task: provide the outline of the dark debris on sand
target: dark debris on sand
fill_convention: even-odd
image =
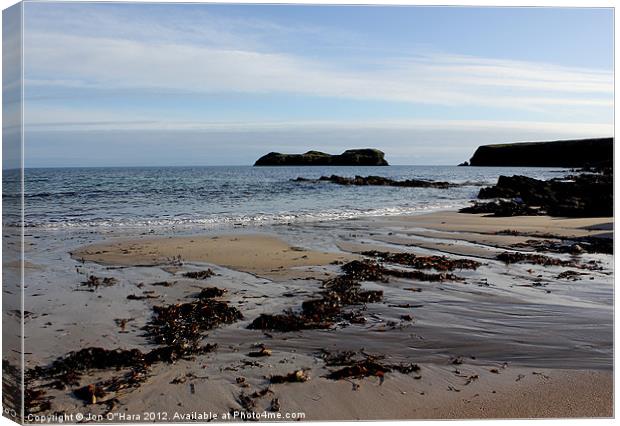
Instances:
[[[126,299],[131,300],[140,300],[155,299],[159,298],[159,296],[151,294],[135,295],[137,294],[131,294],[127,296]]]
[[[202,332],[223,324],[229,324],[244,318],[240,311],[224,302],[201,298],[197,301],[185,303],[153,307],[154,316],[145,329],[150,340],[157,344],[176,345],[182,343],[193,342],[200,338]]]
[[[542,239],[529,239],[522,243],[514,244],[512,247],[519,249],[531,249],[540,252],[564,253],[578,255],[584,253],[592,253],[613,254],[613,238],[608,238],[590,237],[568,238],[552,237],[558,240]]]
[[[81,283],[84,286],[91,288],[107,287],[112,286],[118,283],[118,280],[112,277],[105,277],[103,278],[92,275],[90,275],[87,280]]]
[[[398,264],[411,267],[418,269],[434,269],[438,271],[452,271],[456,269],[469,269],[476,270],[482,263],[473,260],[465,259],[451,259],[445,256],[418,256],[412,253],[405,253],[383,252],[374,250],[372,251],[365,251],[360,254],[376,258],[382,262]]]
[[[215,298],[223,296],[226,292],[226,290],[215,287],[209,287],[201,290],[198,296],[199,299],[208,299]]]
[[[332,327],[334,323],[327,320],[323,320],[316,322],[311,319],[298,314],[296,314],[291,311],[286,311],[281,314],[262,314],[251,323],[248,327],[249,329],[270,330],[284,332],[297,331],[307,329],[326,329]]]
[[[204,280],[216,274],[210,268],[205,270],[199,271],[193,271],[184,273],[183,276],[187,278],[195,279],[200,280]]]
[[[264,397],[273,393],[269,387],[265,387],[250,394],[242,391],[236,398],[236,401],[242,409],[248,412],[253,412],[256,407],[256,400],[260,399]],[[280,409],[278,398],[273,398],[270,404],[270,411],[277,411]],[[278,410],[274,410],[275,407]]]
[[[166,281],[163,281],[159,282],[151,283],[152,286],[156,286],[169,287],[173,286],[176,283],[174,282]]]
[[[243,318],[240,311],[224,302],[207,299],[199,299],[193,302],[153,307],[153,317],[145,327],[147,337],[151,342],[162,345],[146,353],[136,349],[107,349],[96,347],[91,347],[72,352],[43,367],[36,367],[27,371],[25,376],[27,388],[32,390],[32,394],[26,398],[33,407],[43,401],[46,387],[61,389],[72,388],[75,396],[88,404],[105,404],[110,411],[116,402],[114,397],[102,400],[106,396],[124,390],[138,387],[147,379],[151,367],[158,363],[173,363],[180,359],[192,359],[197,355],[214,351],[217,345],[201,343],[204,337],[203,332],[225,324],[231,323]],[[91,383],[80,386],[82,375],[92,370],[117,372],[112,378],[95,383]],[[36,389],[33,385],[36,381],[41,383]]]
[[[290,310],[280,314],[262,314],[247,327],[251,329],[272,330],[284,332],[308,329],[326,329],[331,327],[336,323],[355,316],[344,310],[345,305],[362,305],[381,301],[383,297],[383,291],[362,290],[359,280],[376,280],[383,279],[376,264],[372,265],[363,263],[355,263],[351,262],[342,266],[344,274],[323,282],[324,290],[319,293],[319,297],[302,302],[301,313],[296,313]]]
[[[562,272],[556,277],[557,279],[570,280],[576,281],[581,279],[582,276],[586,274],[570,270],[567,270]]]
[[[555,266],[570,267],[589,270],[597,270],[602,269],[596,261],[590,261],[586,263],[580,263],[574,260],[564,260],[548,256],[537,254],[514,252],[502,252],[496,256],[497,259],[507,264],[524,263],[546,266]]]
[[[273,384],[290,383],[300,383],[308,381],[309,377],[307,373],[303,370],[296,370],[296,371],[289,373],[285,375],[273,375],[269,377],[269,381]]]
[[[358,354],[352,351],[335,352],[323,351],[322,357],[327,367],[343,367],[338,369],[332,369],[325,377],[332,380],[338,380],[352,378],[360,379],[365,377],[374,376],[379,377],[383,380],[385,373],[396,371],[404,374],[419,373],[420,367],[416,364],[394,364],[384,363],[384,356],[376,356],[363,353]]]
[[[343,274],[323,281],[323,289],[317,297],[304,301],[301,307],[301,312],[286,311],[281,314],[262,314],[249,325],[249,329],[271,330],[284,332],[297,331],[307,329],[327,329],[340,322],[357,323],[364,323],[365,319],[357,312],[344,310],[345,306],[364,306],[368,303],[377,303],[383,299],[383,292],[379,290],[362,290],[361,281],[388,282],[390,277],[394,277],[424,281],[438,282],[449,281],[464,281],[464,278],[455,275],[444,271],[459,267],[463,269],[470,269],[478,267],[478,262],[466,260],[452,260],[442,256],[420,257],[418,261],[411,257],[404,256],[393,259],[427,267],[431,265],[442,271],[438,273],[428,273],[416,270],[408,270],[387,268],[377,261],[369,259],[351,261],[341,266]],[[378,257],[384,253],[379,252],[367,252]],[[384,254],[389,258],[389,253]]]
[[[373,281],[388,282],[390,276],[400,278],[411,279],[421,281],[437,282],[450,281],[463,281],[463,278],[450,273],[443,272],[435,273],[427,273],[415,270],[405,270],[401,269],[387,268],[381,264],[373,260],[366,259],[364,260],[354,260],[342,266],[347,276],[350,276],[361,281]]]

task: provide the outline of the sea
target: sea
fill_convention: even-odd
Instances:
[[[240,166],[206,166],[198,167],[27,168],[24,172],[25,227],[52,228],[145,228],[190,226],[195,225],[215,227],[225,225],[306,222],[390,215],[408,215],[467,206],[482,187],[494,184],[500,175],[523,175],[545,179],[563,176],[567,170],[554,168],[513,168],[434,166],[343,167],[262,167]],[[417,179],[466,184],[448,189],[374,186],[343,186],[328,182],[294,182],[298,176],[311,179],[330,175],[350,177],[376,175],[399,180]],[[19,225],[20,217],[12,207],[18,206],[21,196],[17,190],[21,176],[15,171],[3,171],[4,225]]]

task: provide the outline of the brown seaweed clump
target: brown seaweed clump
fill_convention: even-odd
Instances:
[[[553,266],[572,267],[580,269],[595,270],[601,268],[594,260],[584,264],[571,260],[564,260],[553,257],[537,254],[514,252],[503,252],[496,256],[497,259],[506,263],[506,264],[523,263],[533,264],[545,266]]]
[[[81,283],[82,285],[87,287],[96,289],[102,286],[107,287],[117,284],[118,280],[112,277],[107,277],[101,278],[94,275],[90,275],[87,280]]]
[[[570,270],[566,270],[557,275],[556,279],[563,279],[576,281],[581,279],[581,276],[586,274]]]
[[[376,258],[383,262],[398,264],[419,269],[434,269],[438,271],[452,271],[456,269],[469,269],[476,270],[482,263],[473,260],[465,259],[451,259],[445,256],[418,256],[412,253],[404,253],[382,252],[374,250],[372,251],[365,251],[360,254]]]
[[[114,403],[114,398],[102,401],[100,400],[109,393],[137,387],[147,379],[148,369],[150,365],[149,354],[145,354],[137,349],[127,350],[119,349],[109,350],[95,347],[91,347],[69,353],[63,357],[59,358],[46,367],[36,367],[26,371],[25,378],[26,388],[30,390],[25,396],[28,412],[46,411],[52,408],[48,398],[45,398],[45,387],[49,387],[62,390],[71,387],[79,386],[83,374],[95,370],[103,371],[107,370],[116,372],[124,369],[124,373],[103,381],[86,385],[73,390],[74,395],[88,404],[96,404],[100,403],[109,405]],[[35,388],[34,382],[44,382]]]
[[[354,318],[351,312],[344,312],[343,307],[350,305],[363,305],[381,301],[383,297],[383,291],[361,290],[360,279],[371,280],[382,279],[379,269],[374,265],[350,262],[342,267],[345,274],[329,280],[324,281],[323,286],[326,290],[321,291],[318,298],[307,300],[302,303],[300,314],[290,310],[278,315],[262,314],[247,327],[251,329],[272,330],[285,332],[309,329],[326,329],[331,327],[337,322]]]
[[[244,318],[241,313],[236,307],[230,307],[227,303],[208,299],[201,299],[193,302],[163,306],[157,306],[153,307],[154,317],[146,327],[147,335],[153,342],[170,346],[185,345],[192,344],[201,338],[201,333],[220,325],[232,323]]]
[[[210,287],[202,289],[198,296],[199,299],[209,299],[223,296],[226,292],[226,290],[215,287]]]
[[[374,376],[379,377],[383,380],[385,374],[393,371],[397,371],[404,374],[419,373],[420,367],[416,364],[387,364],[383,362],[384,357],[371,355],[362,353],[360,358],[355,352],[349,351],[339,352],[333,353],[325,351],[322,356],[327,367],[342,367],[342,368],[331,370],[325,377],[332,380],[352,378],[360,379],[365,377]]]
[[[216,345],[210,344],[202,345],[203,332],[223,324],[228,324],[243,318],[240,311],[224,302],[207,299],[201,299],[189,303],[153,307],[154,315],[145,328],[148,337],[152,342],[164,345],[145,353],[137,349],[108,349],[91,347],[72,352],[54,361],[49,366],[32,368],[26,372],[26,384],[31,393],[26,395],[27,403],[41,411],[51,409],[51,404],[44,397],[44,386],[59,389],[73,388],[73,394],[88,404],[105,404],[110,411],[117,402],[115,397],[102,399],[111,394],[116,394],[121,391],[138,387],[147,380],[151,366],[159,362],[173,363],[179,359],[191,359],[196,355],[207,353],[215,350]],[[79,386],[83,374],[92,370],[121,372],[106,380]],[[31,385],[36,382],[44,382],[36,389]]]
[[[363,281],[376,281],[387,282],[390,276],[400,278],[411,279],[421,281],[437,282],[450,281],[463,281],[465,279],[454,274],[445,272],[433,273],[428,273],[416,270],[410,270],[387,268],[375,261],[366,259],[361,261],[355,260],[350,262],[342,266],[347,275]]]
[[[324,290],[319,293],[319,297],[307,300],[303,302],[299,313],[289,310],[281,314],[262,314],[247,327],[251,329],[272,330],[286,332],[308,329],[326,329],[331,327],[336,323],[345,321],[351,323],[364,323],[364,318],[357,312],[343,310],[347,306],[360,306],[364,308],[367,303],[377,303],[383,299],[383,292],[379,290],[362,290],[360,281],[388,282],[390,276],[417,280],[442,282],[447,280],[454,281],[463,281],[464,279],[453,274],[445,272],[433,273],[426,273],[421,271],[386,268],[375,260],[364,259],[352,261],[340,266],[344,273],[336,277],[323,281]],[[463,263],[464,267],[473,267],[475,264]]]
[[[184,273],[183,276],[188,278],[200,280],[204,280],[216,274],[210,268],[205,270],[199,271],[193,271]]]
[[[578,255],[584,253],[592,253],[613,254],[613,238],[608,238],[596,237],[564,238],[551,235],[550,238],[554,238],[554,240],[548,239],[529,239],[522,243],[518,243],[511,246],[517,249],[532,249],[538,252],[566,253],[574,255]]]
[[[520,263],[527,263],[536,264],[544,266],[572,266],[574,262],[570,261],[563,261],[563,260],[547,256],[536,254],[513,252],[503,252],[496,256],[497,259],[507,264]]]
[[[262,314],[251,323],[248,327],[250,329],[267,330],[271,330],[283,332],[297,331],[307,329],[328,329],[335,324],[330,320],[315,321],[302,315],[296,314],[289,310],[281,314]]]

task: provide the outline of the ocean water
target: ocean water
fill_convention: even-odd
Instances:
[[[147,228],[192,225],[244,224],[326,220],[373,216],[408,214],[466,206],[481,187],[495,183],[499,175],[521,174],[544,179],[562,176],[563,169],[539,168],[502,168],[431,166],[348,167],[294,167],[206,166],[202,167],[83,168],[58,168],[26,169],[24,173],[25,189],[25,223],[27,227],[50,228],[73,228],[118,227]],[[451,189],[343,186],[327,182],[312,183],[291,181],[297,177],[314,178],[332,174],[344,176],[375,175],[399,179],[427,179],[469,184]],[[21,197],[14,190],[19,181],[19,173],[5,171],[3,175],[4,189],[5,225],[19,224],[19,217],[11,211]]]

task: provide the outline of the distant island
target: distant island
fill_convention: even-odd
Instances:
[[[613,159],[613,138],[594,138],[588,139],[535,142],[514,143],[485,145],[478,147],[470,161],[461,164],[475,166],[507,166],[540,167],[575,167],[598,166],[611,166]]]
[[[255,162],[254,166],[389,166],[388,162],[384,159],[385,154],[381,151],[376,149],[352,149],[346,151],[339,155],[333,155],[317,151],[309,151],[303,154],[285,154],[274,152],[264,155]]]

